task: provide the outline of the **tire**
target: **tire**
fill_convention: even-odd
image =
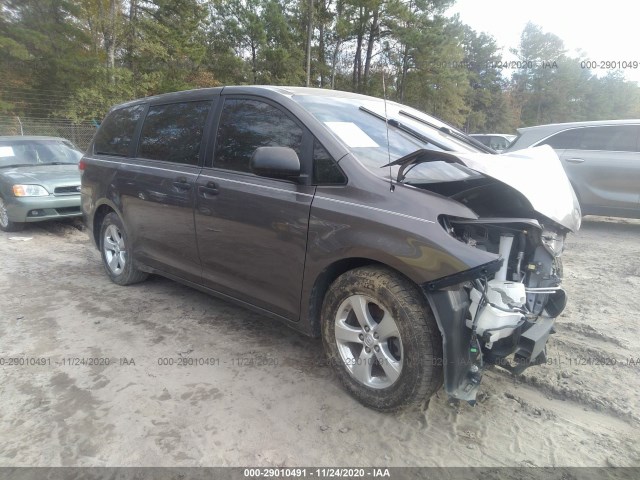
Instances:
[[[382,411],[389,411],[418,406],[427,401],[443,384],[442,361],[442,340],[433,314],[423,294],[417,285],[399,274],[388,269],[379,267],[362,267],[347,272],[334,281],[324,299],[322,311],[322,339],[327,359],[348,391],[365,406]]]
[[[119,285],[128,285],[144,281],[149,275],[135,268],[131,252],[131,244],[128,238],[126,230],[122,221],[116,213],[112,212],[105,216],[100,231],[100,250],[104,266],[107,273],[113,282]]]
[[[0,198],[0,230],[7,232],[16,232],[22,230],[24,227],[24,223],[10,221],[8,218],[8,214],[4,200],[1,196]]]

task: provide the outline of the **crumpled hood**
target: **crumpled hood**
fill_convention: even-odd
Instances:
[[[484,175],[495,179],[517,190],[526,197],[536,211],[572,231],[576,232],[580,228],[582,215],[577,198],[562,166],[560,159],[551,147],[546,145],[532,148],[497,155],[485,154],[453,153],[467,167]]]
[[[458,163],[487,177],[492,178],[516,190],[526,198],[534,210],[571,231],[575,232],[581,227],[581,210],[576,196],[557,155],[550,146],[543,146],[496,155],[495,154],[439,151],[423,149],[416,151],[389,164],[401,166],[400,175],[404,169],[415,163],[434,161],[442,161],[450,163]]]

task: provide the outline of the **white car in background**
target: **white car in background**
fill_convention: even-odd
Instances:
[[[489,147],[498,152],[503,151],[508,148],[511,143],[516,137],[516,135],[504,134],[471,134],[470,136],[485,145]]]

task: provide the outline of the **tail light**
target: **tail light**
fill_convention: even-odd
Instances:
[[[85,170],[86,166],[86,163],[83,157],[79,162],[78,165],[78,167],[81,172]]]

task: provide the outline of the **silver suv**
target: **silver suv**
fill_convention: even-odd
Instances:
[[[557,153],[578,197],[583,215],[606,215],[640,219],[640,120],[629,120],[599,121],[552,124],[518,129],[519,135],[508,149],[509,152],[542,145],[550,145]]]

